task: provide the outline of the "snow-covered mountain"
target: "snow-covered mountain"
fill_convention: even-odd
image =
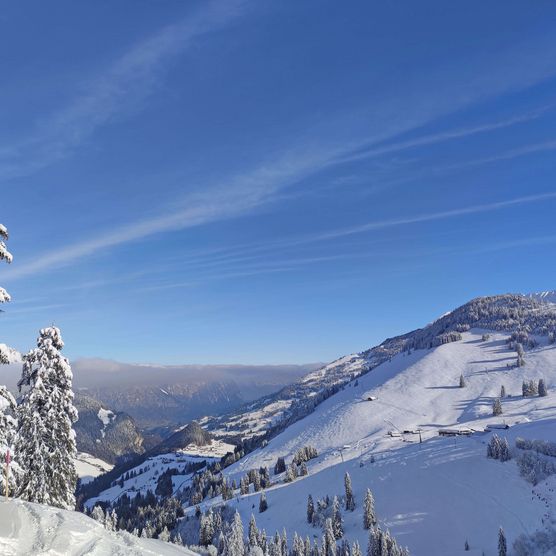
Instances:
[[[308,414],[321,402],[353,379],[372,370],[401,352],[435,347],[460,339],[461,333],[473,327],[507,331],[524,330],[536,334],[548,335],[556,333],[556,308],[531,297],[514,294],[509,294],[475,299],[453,311],[448,312],[423,328],[386,340],[378,346],[362,352],[343,357],[307,375],[299,381],[284,388],[275,394],[261,399],[233,413],[216,418],[209,418],[201,421],[215,436],[238,439],[270,437],[292,423]]]
[[[166,431],[206,415],[216,415],[236,409],[251,401],[272,393],[303,376],[320,365],[186,365],[172,366],[128,364],[99,359],[83,359],[72,362],[75,389],[116,412],[123,412],[131,416],[141,429],[165,427]]]
[[[77,446],[79,451],[88,453],[100,459],[113,464],[120,460],[125,459],[136,454],[141,454],[145,451],[143,437],[133,419],[128,415],[122,412],[116,412],[103,406],[93,398],[77,393],[75,397],[75,404],[79,413],[79,418],[74,427],[76,434]]]
[[[553,291],[546,291],[530,294],[529,293],[529,297],[542,301],[549,303],[556,303],[556,290],[551,290]]]
[[[466,540],[472,554],[495,554],[500,525],[505,529],[510,546],[519,536],[523,554],[550,554],[554,552],[536,552],[529,546],[556,539],[556,458],[552,443],[556,441],[556,343],[556,306],[526,296],[508,295],[476,299],[418,330],[389,340],[370,350],[338,360],[287,389],[219,422],[221,436],[232,431],[250,437],[270,432],[261,446],[222,470],[227,484],[238,483],[250,471],[269,468],[271,485],[264,489],[269,509],[258,514],[260,492],[241,493],[238,489],[225,503],[217,491],[187,509],[188,543],[198,543],[195,506],[238,509],[246,525],[254,512],[258,526],[270,534],[285,527],[291,537],[293,533],[321,539],[322,529],[307,522],[306,505],[308,494],[316,501],[344,493],[344,473],[350,474],[356,501],[355,511],[343,511],[345,537],[366,547],[368,533],[363,527],[363,496],[366,488],[373,490],[378,521],[416,556],[442,556],[463,553]],[[307,462],[308,474],[289,481],[285,472],[273,473],[279,457],[288,465],[306,445],[315,448],[318,456]],[[490,426],[510,428],[495,431],[508,440],[514,458],[507,462],[486,458],[486,447],[493,433],[484,431]],[[523,382],[542,380],[548,386],[548,396],[522,396]],[[179,477],[182,481],[172,493],[190,505],[194,475]],[[170,462],[172,455],[157,456],[167,473],[179,464]],[[499,398],[503,414],[493,417],[493,403]],[[155,478],[161,472],[153,458],[148,470]],[[439,435],[447,430],[466,433],[448,438]],[[524,345],[525,353],[518,367],[518,344]],[[514,445],[518,437],[531,441]],[[109,499],[109,491],[99,497]],[[280,402],[284,409],[275,411]]]
[[[7,556],[55,555],[76,556],[91,554],[98,556],[143,556],[147,555],[156,556],[193,556],[194,553],[183,547],[153,539],[141,539],[126,532],[114,532],[106,530],[103,526],[83,514],[16,500],[8,500],[0,496],[0,554]]]

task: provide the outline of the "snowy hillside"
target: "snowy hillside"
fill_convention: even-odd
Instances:
[[[115,481],[111,487],[103,491],[97,496],[88,500],[86,506],[91,508],[98,502],[116,502],[124,493],[132,499],[139,494],[145,495],[148,491],[155,492],[162,474],[169,471],[173,472],[171,490],[171,494],[175,495],[182,489],[190,485],[194,470],[202,468],[203,464],[218,461],[228,453],[233,452],[234,446],[226,444],[220,441],[212,441],[209,445],[200,447],[195,445],[186,446],[181,450],[149,457],[136,466],[128,470],[120,480]]]
[[[547,343],[527,352],[525,368],[514,367],[515,353],[506,344],[507,334],[492,333],[485,342],[482,329],[462,333],[462,339],[433,349],[398,354],[324,402],[310,415],[287,428],[265,447],[250,454],[226,470],[226,474],[238,480],[247,470],[267,466],[271,469],[280,455],[290,462],[295,452],[305,445],[315,446],[320,456],[308,463],[309,475],[284,484],[283,477],[272,477],[278,484],[267,491],[268,511],[256,515],[258,524],[271,532],[284,526],[288,531],[320,536],[321,530],[305,523],[305,502],[309,493],[316,499],[328,495],[342,495],[344,472],[350,472],[358,501],[355,513],[344,512],[346,536],[366,544],[366,532],[362,527],[362,494],[368,486],[374,492],[379,520],[415,555],[429,556],[461,553],[467,538],[475,554],[494,554],[498,527],[503,525],[511,542],[521,533],[532,533],[556,517],[556,502],[550,489],[556,487],[556,475],[534,488],[521,477],[514,461],[503,463],[486,458],[486,444],[491,434],[482,432],[487,424],[504,422],[511,425],[507,435],[510,440],[518,436],[534,439],[556,440],[556,346]],[[544,378],[552,392],[545,398],[521,396],[522,380]],[[259,499],[259,493],[241,497],[230,503],[248,520]],[[440,438],[437,431],[447,427],[467,427],[480,431],[468,438]],[[503,416],[492,417],[492,404],[503,384],[509,397],[502,399]],[[423,444],[418,443],[419,435],[409,434],[391,437],[388,431],[422,429]],[[458,387],[460,373],[465,377],[466,387]]]
[[[141,556],[145,555],[164,556],[191,555],[195,554],[185,548],[153,539],[140,539],[126,532],[110,532],[98,523],[83,514],[16,500],[8,500],[0,496],[0,553],[4,556],[60,555],[71,556],[90,554],[97,556]]]
[[[551,290],[553,291],[546,291],[530,294],[529,297],[542,301],[550,303],[555,303],[556,305],[556,290]]]
[[[363,528],[363,496],[368,487],[374,493],[377,521],[415,556],[443,556],[463,553],[467,541],[470,554],[497,555],[498,527],[504,527],[510,547],[518,538],[522,546],[543,543],[549,546],[556,537],[556,446],[542,444],[556,441],[556,306],[527,296],[509,295],[476,299],[445,315],[423,328],[385,341],[371,350],[342,358],[278,393],[250,405],[245,411],[205,422],[220,437],[265,438],[258,448],[242,457],[241,449],[221,464],[224,468],[168,470],[177,465],[177,454],[163,454],[149,460],[148,469],[127,478],[122,476],[96,500],[107,502],[158,488],[164,475],[168,491],[185,505],[186,517],[178,521],[178,530],[188,545],[200,542],[198,507],[204,512],[211,508],[228,521],[237,508],[246,526],[252,514],[269,536],[285,527],[291,540],[294,532],[320,541],[323,535],[322,520],[315,525],[306,521],[307,496],[311,494],[316,506],[325,499],[337,496],[344,505],[344,474],[350,474],[356,501],[355,511],[343,509],[344,537],[365,547],[369,532]],[[486,427],[497,427],[496,432],[508,441],[513,458],[505,462],[487,458],[487,446],[493,435]],[[261,493],[253,491],[253,474],[265,478],[263,487],[268,505],[266,511],[258,512]],[[307,471],[291,462],[308,446],[318,454],[305,462]],[[541,378],[549,393],[541,397],[531,386],[539,388]],[[282,457],[288,470],[275,472],[275,466]],[[518,555],[556,554],[523,549]],[[440,433],[465,432],[468,436],[440,437]],[[321,503],[321,516],[331,510]],[[499,402],[502,414],[492,415]],[[527,439],[516,447],[516,437]]]
[[[462,332],[475,328],[512,332],[518,330],[546,336],[556,334],[556,307],[534,298],[515,294],[507,294],[475,299],[453,311],[449,311],[429,325],[406,334],[385,340],[379,345],[363,352],[343,357],[318,370],[312,372],[296,383],[284,388],[276,394],[253,403],[236,412],[214,419],[210,418],[200,422],[217,436],[239,439],[271,437],[292,423],[308,414],[321,402],[351,380],[372,370],[386,362],[399,353],[427,349],[459,340]]]

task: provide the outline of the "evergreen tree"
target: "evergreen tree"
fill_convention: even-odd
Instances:
[[[501,387],[500,394],[500,398],[502,399],[506,397],[506,392],[505,387],[503,384]]]
[[[225,556],[244,556],[244,533],[242,521],[239,512],[236,510],[233,521],[231,525],[230,532],[227,538],[226,547]]]
[[[469,551],[470,549],[468,541],[466,539],[465,543],[464,548],[465,551]]]
[[[9,236],[7,228],[4,225],[0,224],[0,261],[5,261],[9,264],[12,262],[13,258],[12,254],[8,250],[5,241],[7,241]],[[11,298],[7,291],[4,288],[0,287],[0,304],[11,301]],[[0,351],[0,362],[7,363],[7,356]]]
[[[498,416],[502,414],[502,407],[501,403],[500,398],[496,398],[493,403],[493,408],[492,412],[493,416]]]
[[[371,490],[367,489],[365,494],[364,505],[364,511],[363,515],[364,521],[364,528],[368,530],[376,524],[376,519],[374,505],[374,499]]]
[[[529,383],[524,380],[522,383],[522,396],[525,397],[526,397],[530,395],[529,390]]]
[[[532,378],[529,382],[529,391],[531,396],[534,396],[538,394],[538,389],[537,384]]]
[[[367,551],[367,556],[382,556],[381,549],[381,539],[382,533],[379,528],[373,526],[370,530]]]
[[[355,541],[352,546],[351,551],[351,556],[362,556],[362,552],[359,544],[358,541]]]
[[[466,387],[466,382],[464,377],[463,374],[460,374],[459,383],[459,387],[462,388]]]
[[[308,495],[307,508],[307,523],[312,524],[313,522],[315,509],[313,499],[311,494]]]
[[[66,509],[75,509],[75,490],[77,478],[74,462],[76,454],[75,434],[71,425],[78,420],[77,412],[73,404],[72,373],[68,360],[61,355],[60,351],[64,345],[58,327],[41,329],[36,348],[25,355],[22,376],[18,384],[20,391],[25,388],[18,411],[18,434],[16,449],[22,469],[22,474],[18,490],[19,496],[29,501],[48,504]]]
[[[305,556],[305,545],[302,539],[298,536],[297,532],[294,532],[294,534],[290,556]]]
[[[547,390],[544,379],[540,378],[538,382],[538,394],[540,397],[544,397],[547,396]]]
[[[101,506],[97,505],[93,508],[91,515],[92,518],[96,521],[104,525],[105,521],[105,515],[103,510]]]
[[[344,477],[345,495],[345,509],[348,511],[354,511],[355,507],[355,502],[353,494],[351,479],[349,473],[346,472]]]
[[[332,519],[327,518],[325,522],[325,528],[323,542],[323,556],[337,556],[336,543],[336,538]]]
[[[199,539],[199,543],[203,546],[207,546],[211,544],[214,536],[214,523],[213,514],[211,509],[205,514],[206,515],[201,516],[200,523]]]
[[[265,512],[268,508],[268,504],[267,502],[265,492],[261,493],[259,504],[259,513],[261,513]]]
[[[274,470],[275,475],[279,474],[285,471],[286,470],[286,466],[285,461],[283,457],[278,457]]]
[[[339,499],[335,496],[333,500],[332,513],[332,522],[335,539],[340,539],[343,535],[343,521],[341,513],[340,504]]]
[[[507,556],[507,544],[505,534],[502,528],[500,527],[499,531],[498,544],[498,556]]]
[[[163,529],[160,533],[159,532],[158,539],[165,542],[169,542],[170,540],[170,533],[166,525]]]
[[[4,386],[0,386],[0,465],[3,465],[7,458],[7,453],[9,450],[11,460],[8,484],[8,493],[15,494],[19,475],[19,467],[13,457],[14,450],[13,446],[16,438],[16,428],[17,422],[15,418],[16,412],[16,402],[13,396]],[[5,473],[0,472],[0,494],[5,494],[6,490],[6,480]]]
[[[257,527],[255,518],[252,513],[249,524],[248,533],[249,546],[253,547],[254,546],[258,546],[259,534]]]

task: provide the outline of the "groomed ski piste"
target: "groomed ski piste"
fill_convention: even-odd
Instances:
[[[263,448],[255,451],[225,470],[226,475],[237,480],[249,470],[268,465],[274,485],[266,491],[268,510],[258,514],[259,492],[237,497],[227,502],[233,508],[237,508],[246,524],[253,512],[259,527],[271,534],[285,527],[291,539],[293,532],[321,540],[322,530],[306,523],[306,499],[310,493],[315,501],[326,496],[343,495],[345,471],[351,475],[357,506],[354,512],[343,512],[346,538],[367,546],[367,532],[363,529],[362,505],[365,489],[370,488],[374,494],[377,514],[381,527],[386,528],[416,556],[445,556],[463,553],[466,540],[470,547],[468,554],[497,555],[498,528],[503,526],[510,547],[519,534],[530,535],[556,522],[556,474],[534,486],[521,477],[515,459],[504,463],[486,457],[486,446],[492,434],[484,432],[486,425],[506,423],[510,429],[495,431],[513,445],[516,437],[556,441],[556,346],[539,337],[540,346],[525,352],[525,367],[515,368],[516,353],[506,343],[509,334],[472,330],[463,334],[461,340],[432,349],[401,353],[350,384],[317,407],[313,413],[290,426]],[[279,455],[289,463],[296,451],[306,445],[315,446],[320,456],[308,462],[309,475],[288,483],[271,472]],[[544,379],[550,389],[547,397],[522,398],[522,380]],[[502,400],[503,415],[492,417],[492,403],[499,395],[503,384],[508,397]],[[446,428],[473,429],[471,436],[441,437],[439,431]],[[202,510],[222,501],[216,498],[201,504]],[[422,444],[418,434],[403,434],[404,430],[421,430]],[[466,386],[459,388],[459,375],[465,376]]]
[[[10,500],[0,497],[0,555],[5,556],[77,556],[85,555],[98,556],[192,556],[194,553],[183,547],[152,539],[142,539],[125,532],[112,532],[107,530],[100,524],[83,514],[17,500]]]

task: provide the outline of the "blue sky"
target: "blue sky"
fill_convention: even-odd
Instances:
[[[323,361],[370,347],[385,338],[417,327],[477,295],[556,289],[556,182],[556,6],[551,2],[413,2],[316,2],[123,0],[119,2],[19,2],[4,6],[0,19],[1,84],[0,93],[0,221],[9,227],[13,265],[0,267],[0,281],[14,299],[0,316],[1,340],[22,350],[31,348],[39,328],[53,322],[62,328],[69,357],[100,356],[124,361],[170,363],[273,363]]]

